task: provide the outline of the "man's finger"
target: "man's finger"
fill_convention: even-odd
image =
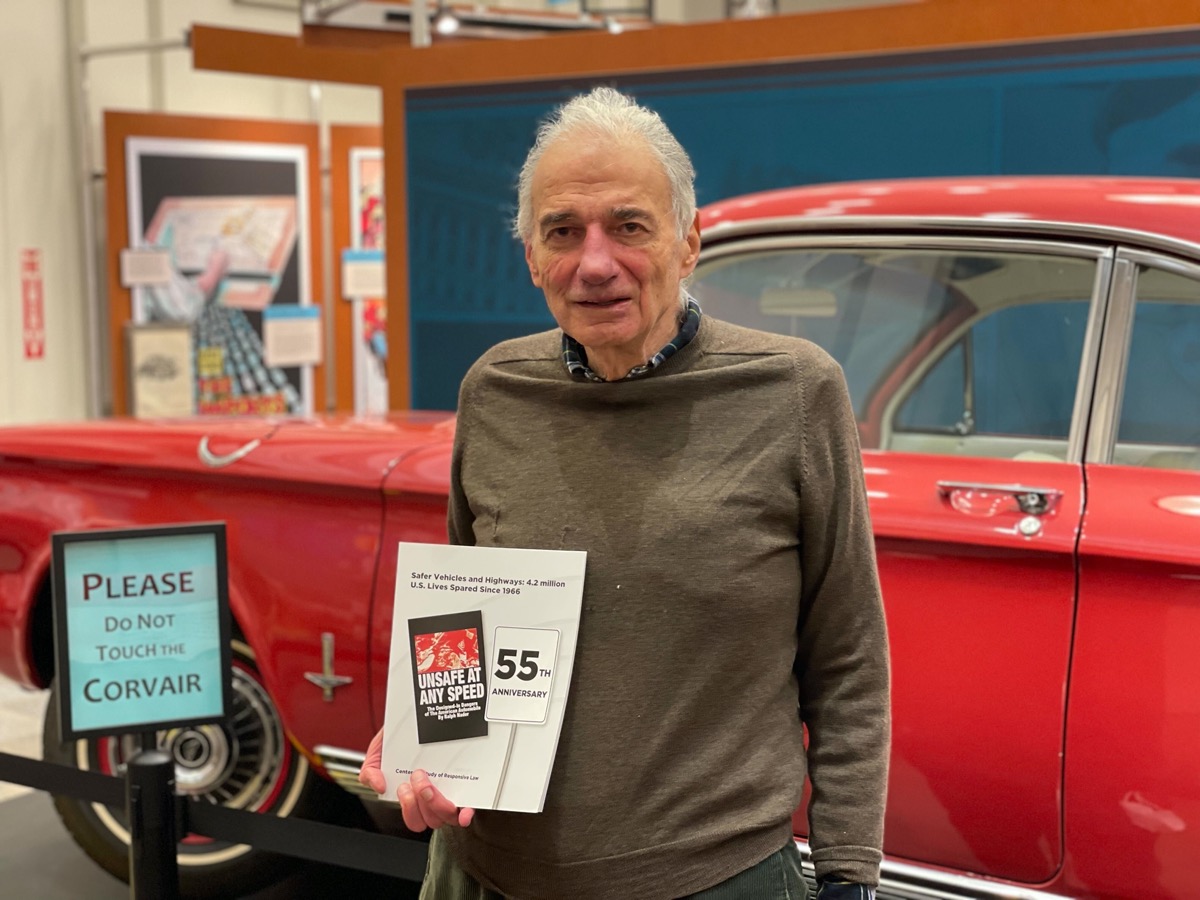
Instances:
[[[424,831],[427,825],[421,814],[411,785],[406,782],[400,785],[397,790],[397,797],[399,801],[405,826],[411,831],[417,833]]]
[[[367,749],[363,767],[369,767],[377,769],[381,767],[382,755],[383,733],[382,728],[371,740]]]
[[[456,805],[442,794],[429,780],[427,774],[419,769],[412,774],[411,785],[416,797],[418,806],[424,819],[429,826],[434,828],[451,823],[457,824],[459,811]]]
[[[378,793],[383,793],[386,789],[386,780],[381,770],[381,764],[383,733],[381,729],[371,740],[365,758],[358,775],[359,782]]]
[[[358,775],[358,781],[378,794],[383,794],[386,790],[386,779],[381,770],[377,768],[369,768],[365,763]]]

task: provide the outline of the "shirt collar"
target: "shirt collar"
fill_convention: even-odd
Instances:
[[[685,295],[686,305],[680,316],[680,327],[674,338],[645,363],[635,367],[617,381],[635,379],[645,376],[689,343],[697,333],[702,315],[701,309],[696,300],[689,295]],[[608,380],[593,371],[587,362],[586,350],[579,342],[564,332],[562,338],[562,357],[567,370],[573,377],[594,382],[604,382]]]

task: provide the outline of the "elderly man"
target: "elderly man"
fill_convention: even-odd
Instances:
[[[823,351],[805,341],[752,331],[706,317],[682,287],[697,263],[700,245],[691,160],[657,115],[612,89],[600,88],[565,104],[542,126],[520,176],[517,227],[533,282],[542,289],[560,329],[499,344],[475,363],[462,384],[451,483],[449,535],[452,544],[587,550],[587,571],[574,677],[545,809],[538,815],[457,809],[419,771],[397,791],[406,822],[411,829],[435,828],[423,899],[510,898],[525,900],[673,900],[681,898],[768,900],[807,896],[790,824],[808,774],[811,780],[810,843],[822,898],[869,898],[878,880],[889,735],[887,647],[854,418],[840,369]],[[360,779],[381,791],[380,736],[375,737]]]

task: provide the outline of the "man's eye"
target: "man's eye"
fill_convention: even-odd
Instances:
[[[547,235],[547,239],[561,240],[570,236],[572,229],[568,226],[558,226],[548,230]]]
[[[627,221],[620,224],[619,229],[620,232],[626,234],[635,234],[640,233],[646,230],[644,226],[640,223],[635,221]]]

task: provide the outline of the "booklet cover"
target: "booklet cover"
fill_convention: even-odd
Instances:
[[[388,783],[383,798],[394,799],[397,786],[419,767],[444,794],[459,806],[538,813],[543,807],[570,686],[580,616],[586,552],[557,551],[399,543],[385,717],[382,767]]]

